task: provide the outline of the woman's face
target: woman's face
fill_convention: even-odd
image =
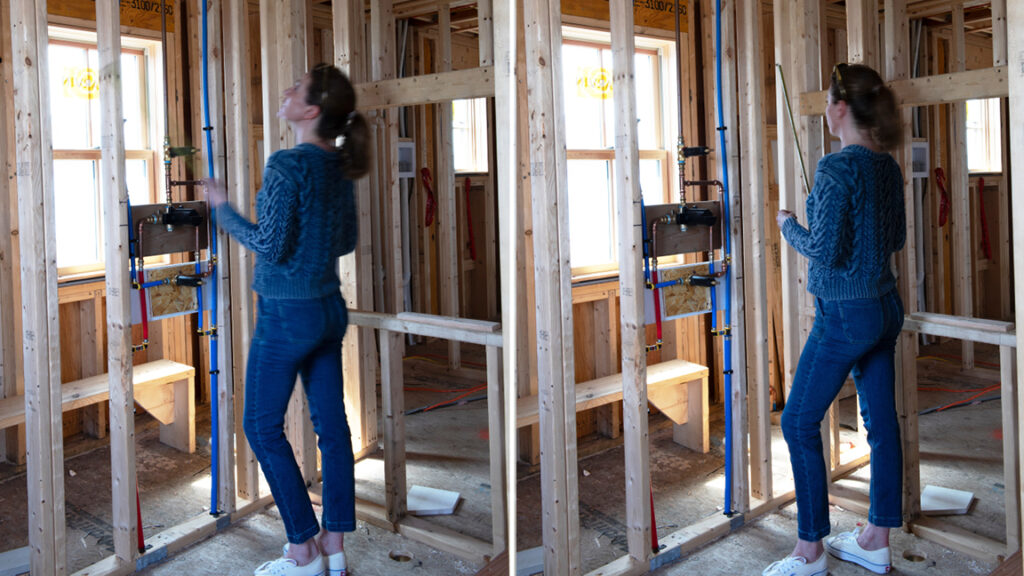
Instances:
[[[840,117],[840,107],[846,105],[839,101],[834,101],[832,95],[832,90],[826,91],[827,97],[827,105],[825,111],[826,122],[830,133],[834,136],[839,137],[838,131],[841,118]]]
[[[307,74],[297,81],[291,86],[285,89],[282,94],[282,101],[277,116],[291,122],[310,118],[310,108],[312,108],[307,102],[308,87],[310,82],[309,75]]]

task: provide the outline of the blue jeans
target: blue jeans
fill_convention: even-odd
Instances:
[[[851,370],[855,381],[871,453],[870,470],[870,501],[869,522],[880,527],[898,527],[902,525],[902,451],[899,426],[895,405],[895,347],[903,322],[903,306],[898,294],[894,290],[880,298],[834,301],[816,300],[816,316],[811,333],[803,349],[782,417],[781,426],[790,451],[798,512],[798,535],[803,540],[813,542],[820,540],[830,532],[828,513],[827,472],[824,460],[820,424]]]
[[[339,293],[316,299],[277,299],[259,298],[256,327],[249,354],[246,378],[244,432],[261,466],[285,525],[289,543],[299,544],[318,534],[320,529],[311,504],[306,485],[284,432],[284,418],[297,376],[301,376],[322,457],[323,503],[323,528],[333,532],[354,531],[355,524],[354,458],[343,399],[343,384],[341,368],[341,344],[348,322],[346,305]]]

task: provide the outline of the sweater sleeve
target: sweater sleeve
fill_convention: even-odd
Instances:
[[[815,197],[814,212],[808,214],[809,228],[805,228],[797,222],[795,218],[789,218],[784,222],[781,232],[789,244],[798,252],[810,260],[828,267],[834,267],[840,260],[843,252],[844,238],[850,209],[848,188],[840,183],[830,172],[819,169],[812,193]]]
[[[264,184],[257,197],[257,223],[252,223],[240,215],[226,203],[218,209],[217,221],[231,236],[253,253],[272,262],[280,262],[290,254],[296,233],[298,189],[294,180],[290,178],[273,162],[269,162],[264,174]]]

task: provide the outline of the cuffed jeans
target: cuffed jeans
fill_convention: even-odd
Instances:
[[[245,434],[261,466],[285,525],[288,541],[297,545],[306,541],[320,532],[304,480],[284,432],[284,418],[294,388],[297,374],[301,376],[322,458],[323,500],[322,527],[333,532],[354,531],[355,524],[354,458],[343,399],[343,384],[341,368],[341,344],[347,325],[347,310],[340,293],[317,299],[277,299],[259,298],[255,334],[250,348],[247,368],[244,419]]]
[[[811,333],[803,349],[781,422],[783,432],[789,448],[794,477],[798,514],[798,532],[800,539],[812,542],[820,540],[830,532],[826,470],[823,454],[820,424],[851,370],[855,381],[871,453],[870,470],[870,501],[869,522],[880,527],[898,527],[902,525],[902,451],[899,426],[895,405],[895,347],[903,322],[903,306],[898,294],[894,290],[880,298],[830,301],[816,298],[816,316]]]

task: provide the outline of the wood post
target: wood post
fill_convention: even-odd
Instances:
[[[537,365],[540,405],[541,474],[545,573],[574,576],[580,573],[577,460],[576,449],[575,375],[568,223],[568,200],[565,149],[565,125],[561,62],[561,20],[558,0],[524,0],[530,141],[530,183],[532,202],[537,339]]]
[[[1024,34],[1007,34],[1008,53],[1009,103],[1009,150],[1010,164],[1019,169],[1024,166]],[[1013,259],[1015,297],[1017,302],[1024,302],[1024,241],[1019,234],[1014,234],[1014,244]],[[1024,30],[1024,5],[1020,2],[1008,2],[1006,11],[1007,21],[1006,30]],[[1012,178],[1011,196],[1024,197],[1024,178]],[[1015,201],[1012,205],[1012,217],[1015,222],[1024,222],[1024,203]],[[1024,307],[1017,305],[1015,322],[1017,326],[1024,326]],[[1014,380],[1018,392],[1024,385],[1024,371],[1018,370]],[[1018,346],[1016,350],[1016,365],[1021,366],[1024,361],[1024,347]],[[1024,394],[1017,394],[1017,415],[1024,413]],[[1024,445],[1024,438],[1018,435],[1018,452]],[[1024,456],[1019,456],[1018,461],[1019,466],[1024,466]],[[1024,476],[1024,468],[1019,468],[1019,478]],[[1019,503],[1022,494],[1019,487],[1017,493]],[[1018,433],[1024,432],[1024,427],[1018,426]],[[1010,166],[1004,165],[1004,171]],[[1018,539],[1022,532],[1018,530]],[[1012,489],[1007,485],[1006,490]]]
[[[736,258],[733,262],[742,262],[747,316],[746,332],[737,335],[748,342],[746,364],[749,430],[750,493],[760,500],[770,500],[772,495],[770,397],[767,283],[765,239],[765,215],[763,198],[768,195],[764,174],[764,143],[765,123],[763,105],[765,86],[763,62],[764,45],[761,30],[761,7],[755,2],[742,2],[736,13],[739,72],[740,124],[739,136],[742,144],[742,187],[735,196],[742,198],[740,215],[744,223],[744,246],[743,259]],[[742,314],[744,309],[737,306],[738,314]]]
[[[626,533],[630,558],[640,566],[646,563],[651,553],[651,531],[649,441],[648,431],[646,333],[644,318],[643,251],[641,230],[644,225],[640,212],[639,159],[636,106],[635,65],[635,50],[633,34],[633,4],[624,0],[611,0],[610,6],[613,88],[615,124],[615,197],[618,243],[620,310],[622,349],[623,416],[626,486]],[[575,402],[568,409],[575,410]]]
[[[952,204],[953,267],[955,271],[953,291],[955,302],[954,310],[957,315],[970,317],[973,313],[973,276],[972,271],[973,253],[971,249],[970,194],[966,144],[966,101],[959,101],[951,104],[952,115],[950,129],[952,134],[951,165],[949,187]],[[966,70],[966,47],[963,3],[957,2],[953,7],[952,42],[952,72],[962,72]],[[962,370],[968,370],[974,367],[974,343],[964,339],[962,343]]]
[[[251,501],[259,498],[258,464],[246,439],[242,425],[243,419],[246,368],[255,320],[254,300],[251,290],[253,274],[253,255],[236,242],[220,241],[221,251],[229,253],[228,272],[231,282],[222,310],[230,307],[230,323],[225,335],[231,339],[230,354],[222,354],[224,364],[231,363],[230,378],[223,377],[223,386],[231,384],[234,442],[221,438],[222,446],[234,447],[237,488],[237,495]],[[249,52],[249,31],[247,2],[243,0],[226,0],[224,6],[223,29],[224,45],[232,48],[225,55],[224,77],[226,110],[225,134],[227,135],[226,170],[228,193],[231,204],[243,216],[252,220],[250,212],[252,185],[249,166],[251,159],[249,153],[250,132],[249,87],[250,82],[249,65],[246,56]],[[221,468],[221,474],[231,474],[230,468]],[[225,399],[220,406],[225,409],[229,402]]]
[[[346,413],[353,433],[353,450],[358,454],[376,445],[378,439],[376,397],[376,363],[374,357],[375,346],[372,330],[351,326],[343,342],[343,365],[345,388]],[[359,223],[359,240],[355,251],[341,258],[340,269],[342,292],[349,307],[362,310],[373,310],[373,260],[371,227],[367,224],[371,219],[371,196],[369,179],[362,178],[354,182]],[[363,6],[355,1],[333,5],[335,63],[346,73],[355,85],[369,80],[366,62]]]
[[[46,1],[12,0],[11,19],[15,108],[23,112],[15,116],[22,311],[22,334],[26,413],[27,471],[31,568],[33,573],[62,575],[66,572],[60,361],[53,184],[52,139],[49,110],[48,47]],[[120,478],[132,485],[133,478]]]
[[[459,317],[459,293],[460,287],[459,262],[461,253],[457,245],[457,224],[459,218],[456,206],[456,195],[453,164],[452,103],[448,101],[437,105],[437,142],[436,153],[438,209],[437,235],[439,248],[439,267],[440,271],[439,294],[442,315]],[[438,5],[438,72],[448,72],[452,70],[450,7],[446,0]],[[449,344],[449,368],[454,370],[461,366],[461,344],[452,340]]]
[[[519,329],[517,302],[518,291],[517,282],[518,205],[517,188],[519,180],[517,146],[517,101],[515,96],[517,88],[517,15],[516,2],[498,2],[493,11],[493,61],[495,72],[495,121],[496,165],[492,169],[497,171],[496,184],[500,217],[495,220],[502,223],[499,234],[502,340],[502,384],[504,423],[503,439],[505,460],[503,468],[505,475],[503,487],[506,507],[505,550],[516,550],[516,514],[507,508],[509,501],[508,493],[515,489],[517,452],[515,445],[517,436],[515,426],[517,401],[518,362],[517,337]],[[515,572],[515,554],[510,554],[509,574]]]
[[[379,333],[381,368],[381,391],[384,427],[384,448],[387,521],[395,524],[404,517],[407,509],[406,494],[405,430],[404,417],[404,394],[402,370],[402,334],[381,329]]]

